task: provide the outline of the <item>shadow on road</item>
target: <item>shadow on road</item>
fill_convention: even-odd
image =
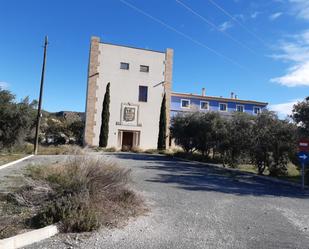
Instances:
[[[309,191],[302,192],[299,188],[284,184],[276,183],[250,175],[222,168],[211,166],[207,166],[203,164],[198,164],[177,160],[170,157],[153,155],[126,153],[113,153],[117,158],[131,160],[143,161],[146,163],[141,167],[148,170],[154,170],[153,177],[146,180],[150,182],[172,184],[178,188],[180,188],[191,191],[208,191],[219,192],[238,195],[271,196],[277,196],[297,198],[309,198]]]

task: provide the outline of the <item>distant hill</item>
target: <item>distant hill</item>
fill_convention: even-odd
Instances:
[[[44,116],[50,117],[54,117],[58,119],[63,119],[69,122],[70,123],[74,121],[81,120],[79,121],[84,121],[85,119],[85,113],[83,112],[65,111],[54,112],[42,111]]]
[[[84,121],[85,119],[85,113],[83,112],[66,111],[61,111],[59,112],[53,113],[56,117],[63,118],[68,121],[80,120]]]

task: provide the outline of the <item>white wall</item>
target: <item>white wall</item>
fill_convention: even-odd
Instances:
[[[97,99],[96,106],[97,111],[95,115],[96,124],[94,128],[95,137],[93,142],[94,146],[99,144],[99,138],[101,123],[101,119],[102,105],[107,83],[110,82],[110,113],[109,130],[108,147],[118,146],[118,129],[140,131],[140,148],[144,149],[157,148],[157,143],[159,128],[159,119],[161,103],[164,91],[164,88],[162,84],[156,87],[153,86],[164,80],[165,61],[165,53],[151,51],[125,47],[115,45],[100,43],[99,68],[98,88],[96,94]],[[121,103],[127,103],[139,105],[139,121],[140,127],[136,126],[132,126],[116,125],[116,122],[120,122]],[[148,102],[138,102],[139,85],[148,86]],[[120,69],[120,62],[125,62],[130,64],[129,70]],[[140,72],[140,65],[145,65],[149,66],[149,73]]]

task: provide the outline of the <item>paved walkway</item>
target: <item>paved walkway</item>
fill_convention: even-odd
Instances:
[[[81,248],[85,249],[102,248],[135,248],[221,248],[268,248],[294,248],[309,249],[309,193],[300,193],[299,188],[274,183],[236,172],[231,172],[221,168],[209,167],[187,162],[174,160],[163,156],[119,153],[104,156],[116,161],[122,166],[131,168],[134,181],[133,187],[142,193],[151,208],[151,212],[146,216],[133,220],[124,228],[110,230],[104,229],[82,240],[69,238],[65,235],[57,236],[26,248]],[[52,157],[43,160],[56,160]],[[34,157],[33,161],[39,159]]]

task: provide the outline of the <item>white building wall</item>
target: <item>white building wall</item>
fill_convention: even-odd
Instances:
[[[101,119],[102,105],[104,96],[108,82],[110,82],[110,113],[109,128],[108,147],[120,147],[118,139],[118,130],[129,130],[140,131],[140,148],[145,149],[156,148],[159,129],[159,120],[161,103],[164,92],[164,88],[163,84],[153,87],[164,80],[165,60],[165,53],[126,47],[109,44],[100,43],[99,48],[100,52],[99,57],[99,65],[96,95],[97,99],[96,103],[96,107],[93,145],[98,146],[101,123]],[[140,126],[117,125],[121,118],[121,103],[129,103],[133,105],[138,105],[139,109],[138,118],[138,123]],[[148,86],[148,102],[138,102],[139,85]],[[129,70],[120,69],[120,62],[129,63]],[[145,65],[149,66],[149,72],[140,72],[140,65]]]

